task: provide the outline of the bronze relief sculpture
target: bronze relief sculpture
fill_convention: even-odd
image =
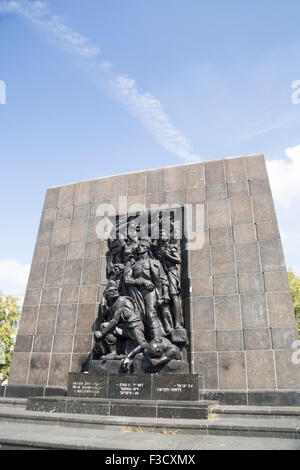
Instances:
[[[181,303],[181,287],[179,269],[181,262],[179,242],[174,226],[174,215],[158,213],[154,214],[137,214],[132,216],[119,218],[111,232],[112,236],[108,240],[108,251],[106,255],[106,274],[108,283],[100,303],[98,316],[93,326],[94,336],[94,346],[82,370],[91,372],[138,373],[187,372],[188,366],[185,359],[187,340]],[[164,229],[166,222],[168,222],[168,230]]]

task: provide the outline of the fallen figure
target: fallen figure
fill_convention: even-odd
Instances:
[[[182,360],[182,354],[179,348],[171,342],[171,341],[164,337],[157,337],[150,341],[150,343],[142,343],[132,350],[122,362],[123,369],[126,373],[130,371],[130,367],[132,363],[134,358],[138,353],[143,352],[144,356],[148,359],[152,366],[157,367],[163,366],[172,360]]]

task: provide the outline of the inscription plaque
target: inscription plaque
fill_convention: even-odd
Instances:
[[[199,391],[203,389],[202,376],[194,374],[167,374],[163,375],[155,374],[141,374],[137,375],[117,374],[101,374],[69,373],[68,396],[72,397],[91,398],[102,398],[128,400],[189,401],[199,401]]]
[[[107,398],[108,382],[108,375],[99,375],[76,373],[69,374],[68,391],[68,396],[87,398]]]
[[[187,400],[194,401],[199,401],[199,375],[181,374],[176,375],[170,375],[166,376],[162,375],[153,375],[152,394],[152,399],[157,400],[170,400],[183,401]]]
[[[108,393],[110,398],[129,399],[137,399],[144,400],[151,399],[151,376],[146,376],[140,375],[136,376],[132,375],[119,375],[117,376],[110,376],[109,380],[109,384]]]

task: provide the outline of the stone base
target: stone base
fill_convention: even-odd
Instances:
[[[183,361],[176,360],[172,360],[165,365],[160,367],[154,366],[149,362],[145,356],[141,355],[137,355],[131,365],[130,374],[149,374],[153,373],[172,374],[189,374],[189,366],[187,362]],[[99,360],[97,361],[90,361],[88,367],[88,373],[95,373],[124,374],[124,370],[122,366],[122,360],[106,360],[108,361]]]
[[[119,416],[153,418],[180,419],[207,419],[211,408],[216,405],[216,402],[203,401],[201,402],[188,402],[133,400],[99,399],[67,397],[68,398],[54,397],[49,398],[29,398],[27,404],[27,410],[43,412],[49,412],[96,415],[107,416]]]
[[[204,390],[200,392],[200,399],[207,400],[215,400],[224,405],[235,405],[258,406],[300,406],[300,391],[294,390]]]
[[[139,375],[113,374],[69,373],[68,396],[84,398],[97,398],[137,400],[163,400],[186,401],[199,401],[200,397],[200,393],[203,389],[203,380],[202,376],[190,374],[141,374]]]
[[[66,396],[67,392],[67,389],[62,387],[48,386],[29,385],[15,384],[8,384],[8,385],[0,387],[0,397],[11,398],[21,398],[36,397],[59,396]]]

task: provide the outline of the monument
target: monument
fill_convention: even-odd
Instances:
[[[132,413],[135,401],[147,401],[148,410],[153,402],[178,400],[175,415],[180,417],[179,404],[185,401],[186,414],[190,416],[203,400],[218,400],[223,403],[300,405],[300,367],[293,359],[295,342],[298,338],[295,318],[275,211],[263,155],[253,155],[177,166],[108,177],[48,189],[46,196],[24,303],[8,385],[1,392],[7,396],[43,397],[30,400],[32,409],[47,409],[45,396],[64,395],[67,387],[69,397],[77,397],[75,402],[63,397],[56,399],[56,410],[78,410],[81,396],[86,409],[105,414],[115,406],[115,413],[121,414],[124,399]],[[169,402],[160,416],[166,416],[171,406]]]

